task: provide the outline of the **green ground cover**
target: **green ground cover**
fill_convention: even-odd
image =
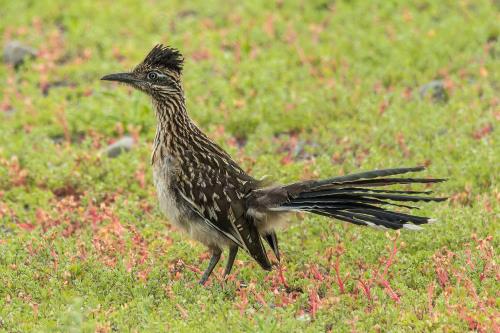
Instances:
[[[0,1],[0,45],[16,40],[37,49],[37,57],[16,68],[0,63],[0,332],[110,332],[177,331],[194,332],[247,331],[280,332],[298,331],[451,332],[499,330],[498,237],[500,155],[499,151],[500,85],[499,4],[494,1],[256,1],[244,3],[237,1]],[[264,272],[246,254],[240,253],[229,282],[221,283],[222,264],[204,289],[196,283],[209,258],[204,248],[174,231],[158,211],[148,162],[156,123],[147,97],[129,89],[99,82],[101,75],[133,68],[158,41],[180,48],[186,59],[184,82],[189,112],[199,125],[256,177],[270,176],[280,182],[330,176],[382,167],[428,165],[427,174],[450,179],[436,187],[437,194],[451,197],[447,203],[424,205],[419,213],[440,219],[420,232],[387,233],[311,216],[293,216],[288,229],[280,234],[283,257],[282,271]],[[109,159],[102,150],[125,134],[137,141],[130,151]]]

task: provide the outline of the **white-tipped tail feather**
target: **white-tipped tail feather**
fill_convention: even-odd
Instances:
[[[435,221],[434,219],[404,213],[388,209],[390,207],[416,209],[407,202],[421,202],[442,201],[447,199],[428,196],[433,192],[427,191],[385,189],[387,185],[433,183],[444,181],[444,179],[389,177],[396,175],[424,170],[424,167],[404,168],[379,170],[339,177],[318,181],[309,181],[258,190],[256,194],[256,207],[262,211],[263,206],[269,212],[308,212],[333,218],[355,224],[378,228],[395,229],[421,230],[420,225]]]
[[[423,230],[423,228],[417,225],[411,224],[403,224],[403,228],[408,230],[417,231]]]

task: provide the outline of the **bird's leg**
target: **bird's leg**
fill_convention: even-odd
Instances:
[[[204,285],[208,279],[218,262],[221,256],[222,251],[219,249],[213,249],[212,252],[212,256],[211,258],[208,266],[199,282],[199,284]]]
[[[232,246],[229,250],[229,255],[224,273],[224,278],[228,275],[229,275],[232,269],[234,262],[235,259],[238,252],[238,247],[236,246]]]

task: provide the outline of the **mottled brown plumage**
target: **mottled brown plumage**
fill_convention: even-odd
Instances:
[[[266,187],[239,167],[224,150],[208,138],[192,121],[187,114],[181,79],[183,59],[179,51],[158,44],[132,72],[107,75],[101,79],[126,83],[146,93],[152,97],[157,120],[156,134],[153,145],[152,162],[154,180],[161,209],[170,222],[207,246],[212,251],[212,258],[200,282],[204,284],[217,263],[224,247],[231,249],[224,275],[229,274],[239,247],[245,249],[265,270],[271,270],[271,265],[262,240],[266,241],[279,260],[278,242],[275,231],[282,220],[283,214],[292,211],[306,211],[335,218],[357,224],[397,229],[402,228],[416,229],[418,224],[428,223],[429,219],[386,210],[382,206],[389,205],[404,206],[395,202],[403,201],[438,201],[444,199],[427,197],[428,192],[378,190],[370,187],[398,184],[438,182],[442,179],[388,178],[393,175],[423,170],[419,167],[381,170],[317,181],[306,181],[284,186]]]

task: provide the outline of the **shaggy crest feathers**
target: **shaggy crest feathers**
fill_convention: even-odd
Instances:
[[[182,55],[177,49],[166,46],[161,44],[157,44],[149,53],[142,63],[151,67],[162,67],[179,72],[179,74],[182,70],[184,60]]]

